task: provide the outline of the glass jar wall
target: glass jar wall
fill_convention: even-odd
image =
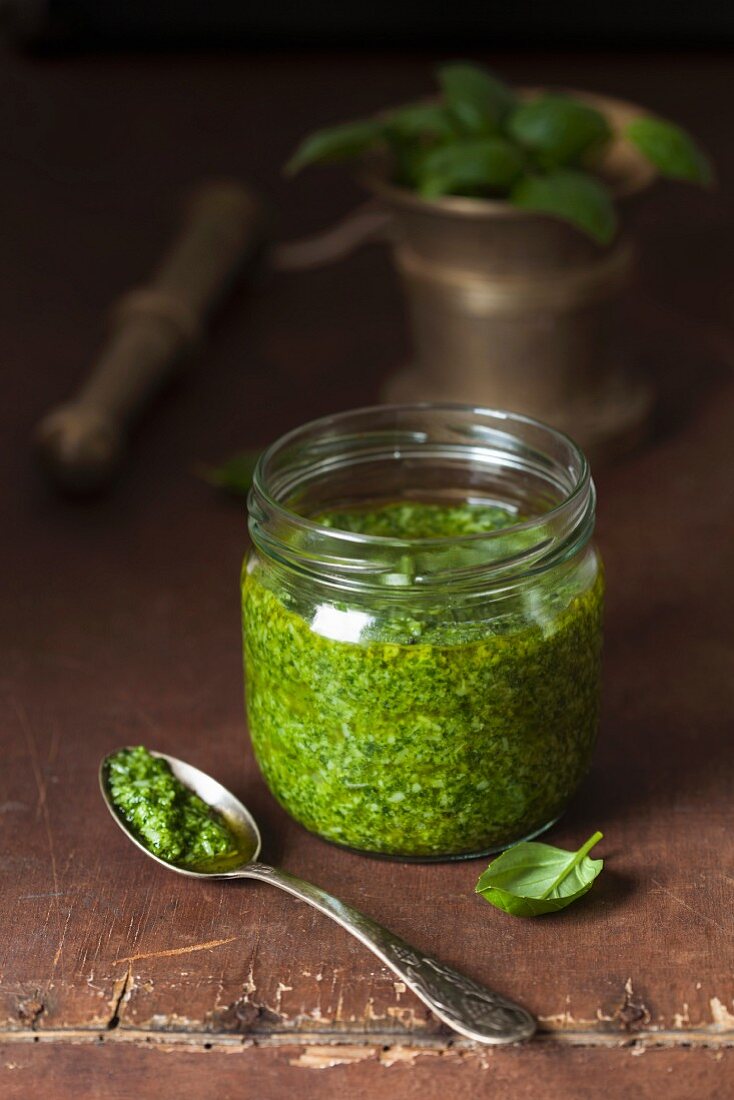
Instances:
[[[275,443],[259,462],[250,499],[252,550],[245,563],[242,588],[247,707],[252,742],[258,762],[272,793],[296,820],[328,840],[367,852],[404,858],[452,858],[489,852],[541,832],[560,815],[589,765],[597,724],[603,583],[599,558],[592,542],[595,496],[586,461],[572,441],[538,422],[502,412],[459,406],[431,405],[360,409],[306,425]]]

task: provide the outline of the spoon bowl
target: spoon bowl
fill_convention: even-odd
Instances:
[[[217,878],[240,877],[239,872],[249,863],[257,860],[261,850],[261,836],[255,820],[243,804],[226,788],[210,776],[191,765],[170,755],[150,750],[150,755],[166,762],[177,779],[196,794],[209,806],[224,818],[227,825],[238,839],[243,861],[227,869],[193,869],[164,859],[150,851],[138,838],[125,819],[120,814],[110,794],[108,783],[108,760],[124,749],[118,750],[102,759],[99,770],[99,780],[102,796],[115,821],[129,839],[150,858],[165,867],[192,878]]]
[[[168,869],[191,878],[206,879],[232,879],[249,878],[270,883],[324,913],[362,942],[414,992],[440,1020],[465,1037],[486,1044],[506,1044],[528,1039],[536,1029],[535,1020],[527,1010],[427,954],[420,952],[373,920],[322,889],[287,872],[259,862],[261,839],[257,824],[245,806],[222,785],[205,773],[187,763],[163,753],[151,752],[153,756],[166,761],[175,777],[224,818],[229,828],[241,841],[242,860],[225,869],[197,870],[167,861],[153,854],[137,837],[114,803],[108,785],[108,756],[102,760],[99,771],[102,796],[115,821],[130,840],[149,857]]]

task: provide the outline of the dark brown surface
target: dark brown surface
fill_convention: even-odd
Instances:
[[[316,229],[359,196],[338,171],[283,185],[277,167],[304,128],[422,92],[431,61],[399,59],[116,58],[23,62],[0,56],[0,272],[3,351],[2,700],[0,987],[3,1026],[0,1094],[66,1096],[284,1096],[442,1096],[502,1088],[518,1096],[729,1095],[734,1089],[732,766],[734,355],[731,196],[662,187],[639,214],[646,257],[637,320],[647,364],[662,386],[660,435],[645,451],[598,476],[601,542],[609,577],[605,701],[600,741],[592,774],[551,840],[572,847],[601,827],[607,868],[590,896],[558,918],[520,922],[495,911],[471,893],[481,865],[407,866],[372,861],[326,846],[289,822],[264,789],[249,756],[241,704],[238,573],[246,538],[243,514],[195,479],[192,465],[260,444],[309,416],[376,399],[380,381],[406,354],[394,281],[382,252],[367,252],[330,271],[269,279],[234,299],[217,334],[138,434],[124,480],[107,499],[71,505],[45,491],[30,467],[27,437],[36,418],[71,389],[98,346],[101,313],[119,292],[145,276],[170,232],[172,196],[203,175],[238,173],[270,193],[279,207],[281,236]],[[487,1052],[452,1039],[361,947],[318,914],[261,884],[201,885],[180,879],[143,859],[108,820],[95,786],[101,754],[137,740],[174,752],[229,783],[263,822],[266,856],[340,894],[416,944],[526,1003],[540,1018],[544,1034],[528,1049]],[[559,81],[638,99],[694,128],[713,151],[723,178],[734,169],[724,99],[731,80],[730,60],[711,58],[505,59],[504,68],[516,81]]]

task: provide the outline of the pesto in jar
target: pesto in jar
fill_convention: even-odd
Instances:
[[[495,604],[458,614],[449,599],[431,610],[401,608],[372,616],[338,601],[305,614],[292,590],[280,585],[259,557],[243,574],[243,618],[248,717],[254,751],[269,787],[288,812],[309,829],[334,842],[368,852],[418,858],[475,854],[497,849],[540,831],[561,813],[588,767],[597,726],[603,581],[594,556],[591,570],[557,568],[534,580],[498,614]],[[518,524],[518,517],[495,505],[401,503],[315,516],[319,524],[360,533],[410,539],[486,532]]]
[[[243,863],[247,854],[243,847],[243,840],[223,817],[175,777],[167,761],[152,754],[142,746],[121,750],[109,757],[106,764],[106,785],[111,800],[117,812],[143,846],[160,859],[178,866],[203,871],[225,870]]]

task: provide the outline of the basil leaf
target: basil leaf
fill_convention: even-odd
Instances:
[[[603,859],[588,859],[588,853],[602,838],[602,832],[595,832],[577,852],[571,852],[539,842],[521,842],[508,849],[492,862],[480,877],[475,890],[496,907],[512,915],[529,917],[560,911],[588,892],[603,867]]]
[[[374,120],[364,120],[343,124],[317,131],[304,139],[285,167],[286,174],[293,175],[306,166],[316,163],[328,163],[357,157],[378,141],[382,135],[383,129],[382,123]]]
[[[385,128],[388,136],[406,141],[422,138],[431,138],[450,139],[456,135],[456,128],[451,115],[444,105],[420,102],[406,105],[391,111],[386,117]]]
[[[629,122],[623,133],[664,176],[709,185],[713,182],[714,175],[711,163],[707,157],[683,129],[672,123],[652,117],[640,117]]]
[[[526,209],[556,216],[572,224],[601,244],[608,244],[615,235],[617,223],[616,214],[609,193],[602,183],[585,173],[569,169],[558,169],[541,176],[525,176],[517,182],[510,195],[510,201],[515,205]]]
[[[454,140],[457,135],[455,123],[448,111],[443,105],[431,103],[415,103],[405,105],[389,113],[385,119],[385,136],[389,144],[393,166],[392,178],[394,183],[414,189],[418,187],[422,159],[426,151],[432,144]]]
[[[590,146],[601,144],[612,135],[606,120],[601,113],[588,105],[564,96],[548,95],[520,105],[512,113],[507,122],[507,130],[510,136],[520,144],[534,153],[539,164],[545,167],[559,166],[577,161]]]
[[[519,151],[508,142],[500,138],[488,138],[483,140],[456,142],[430,150],[424,157],[419,168],[418,189],[425,198],[435,198],[445,194],[470,191],[475,193],[490,190],[501,190],[506,192],[523,170],[523,159]]]
[[[251,485],[256,464],[262,452],[258,450],[252,450],[235,455],[218,467],[200,466],[196,471],[201,478],[217,488],[222,489],[236,496],[247,496]]]
[[[469,63],[458,62],[439,68],[438,78],[448,110],[464,132],[470,135],[488,134],[497,131],[503,118],[514,104],[513,94],[506,85],[484,69]]]

